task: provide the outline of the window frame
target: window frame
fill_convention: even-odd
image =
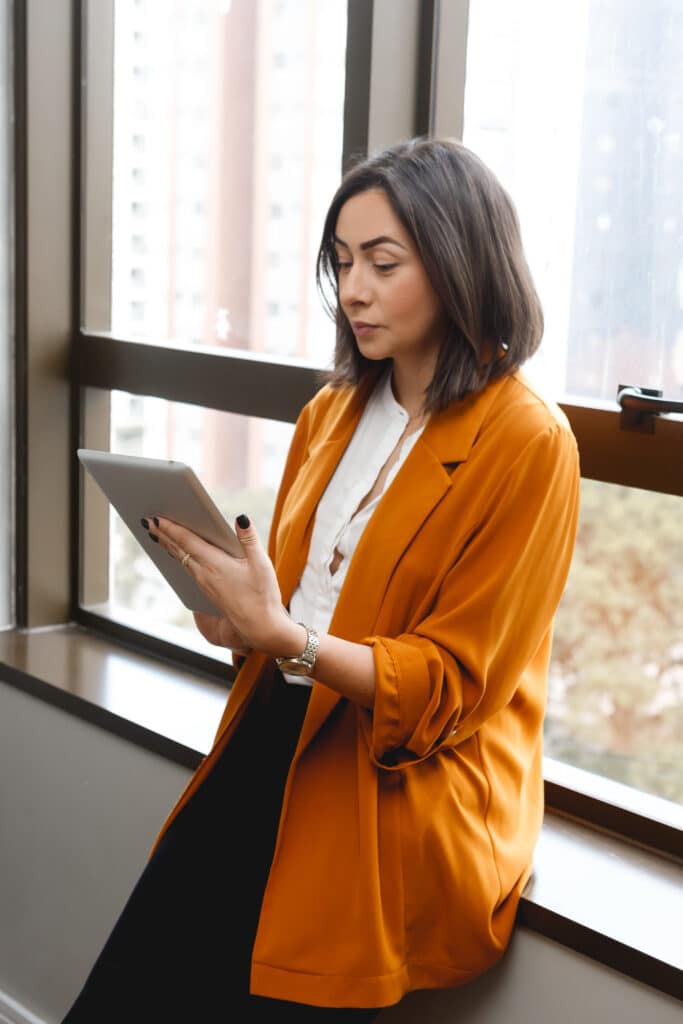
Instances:
[[[80,39],[78,81],[88,82],[88,95],[81,89],[77,113],[79,166],[83,168],[80,234],[83,246],[78,285],[82,313],[74,322],[72,360],[75,392],[75,449],[99,437],[106,448],[105,425],[108,421],[110,392],[116,390],[228,412],[294,423],[302,406],[320,386],[319,367],[249,352],[168,342],[160,345],[114,335],[106,329],[110,319],[111,250],[101,242],[111,233],[111,160],[113,128],[113,0],[77,0],[76,38]],[[347,41],[341,172],[358,156],[401,135],[414,135],[418,129],[414,94],[423,56],[424,21],[436,9],[432,0],[347,0]],[[72,470],[72,544],[75,555],[69,602],[71,620],[128,644],[206,672],[224,684],[233,680],[235,672],[223,661],[168,642],[162,636],[135,630],[82,606],[80,595],[106,592],[106,569],[100,567],[96,579],[85,575],[84,549],[106,549],[108,526],[106,507],[100,504],[100,515],[82,515],[89,488],[76,461]],[[380,85],[389,71],[403,52],[401,88],[389,95]],[[78,523],[84,522],[82,542]]]
[[[193,667],[227,682],[226,664],[108,620],[79,606],[79,586],[82,562],[80,528],[83,500],[76,448],[108,421],[110,391],[118,389],[216,409],[292,422],[318,385],[317,367],[201,346],[153,345],[96,330],[107,323],[106,291],[112,270],[101,254],[84,280],[80,248],[101,230],[107,187],[101,176],[111,172],[105,144],[100,163],[94,165],[84,137],[99,117],[99,145],[107,136],[107,66],[101,25],[88,18],[88,0],[72,0],[67,15],[49,0],[35,0],[30,6],[14,2],[15,315],[16,345],[15,374],[15,613],[19,629],[73,621],[146,653]],[[462,133],[469,0],[348,0],[347,76],[345,90],[343,166],[355,154],[415,133]],[[658,416],[654,435],[623,431],[617,403],[561,402],[577,436],[584,477],[683,496],[683,480],[671,471],[683,443],[683,420]],[[680,825],[652,818],[600,795],[600,776],[585,791],[554,761],[547,766],[546,793],[548,807],[674,856],[680,849]],[[38,186],[46,164],[52,169],[51,213],[60,205],[64,215],[41,222]],[[399,105],[380,86],[388,67],[394,77],[402,67]],[[85,81],[99,106],[87,126],[83,90]],[[88,71],[86,40],[98,38],[98,62]],[[37,431],[51,432],[46,445],[28,445]],[[52,486],[51,459],[64,468],[57,486]],[[114,0],[94,5],[104,19]],[[81,330],[81,310],[89,310],[89,330]],[[396,58],[396,27],[406,60]],[[49,122],[55,127],[41,136],[37,129]],[[53,365],[64,368],[56,387]],[[84,544],[97,542],[101,534],[89,538],[86,528]],[[80,208],[87,189],[87,218]],[[40,508],[51,508],[50,517],[38,515]]]
[[[639,386],[639,381],[615,382],[615,399],[612,403],[588,398],[558,400],[577,438],[583,478],[683,497],[683,474],[674,472],[683,452],[683,416],[651,416],[641,430],[632,428],[616,401],[617,386]],[[589,823],[680,860],[683,812],[674,804],[659,814],[665,802],[652,798],[652,805],[658,805],[658,814],[644,814],[642,796],[647,800],[648,795],[632,789],[633,799],[624,794],[615,799],[612,781],[545,757],[544,768],[546,805],[556,813]],[[435,20],[438,30],[434,51],[434,87],[431,120],[436,135],[463,138],[465,116],[465,96],[468,28],[470,0],[435,0]]]

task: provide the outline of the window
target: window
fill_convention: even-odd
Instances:
[[[679,599],[683,581],[683,551],[681,497],[590,480],[582,481],[580,525],[577,546],[568,585],[556,621],[545,740],[546,755],[682,804],[680,722],[683,689],[683,605]]]
[[[515,198],[526,237],[525,243],[547,315],[546,341],[533,372],[558,394],[614,401],[618,382],[662,389],[673,397],[683,394],[683,190],[679,162],[683,151],[683,112],[677,102],[678,62],[683,31],[677,0],[661,0],[655,18],[637,6],[614,0],[593,0],[559,10],[528,0],[510,5],[498,0],[486,0],[471,7],[464,140],[494,168]],[[539,80],[553,85],[539,90]]]
[[[335,330],[316,297],[314,264],[325,208],[340,179],[344,118],[347,1],[342,0],[270,2],[193,0],[170,19],[165,4],[111,0],[113,43],[109,64],[103,59],[102,34],[92,24],[83,141],[88,157],[86,223],[112,226],[86,237],[82,260],[86,275],[80,348],[85,366],[83,397],[82,444],[187,461],[230,516],[247,510],[265,541],[294,418],[317,384],[311,363],[323,366],[330,362]],[[221,652],[202,643],[187,614],[83,477],[76,617],[89,624],[124,626],[221,660]],[[151,379],[129,364],[151,345],[156,348]],[[108,123],[112,147],[109,164],[92,147]],[[103,19],[103,6],[90,2],[90,16]],[[103,354],[108,346],[116,366]]]
[[[136,11],[129,0],[116,0],[113,80],[114,140],[111,256],[113,275],[111,330],[121,337],[131,330],[127,239],[132,222],[140,233],[140,216],[148,212],[145,242],[158,273],[148,283],[149,310],[144,335],[153,344],[167,339],[272,353],[286,351],[303,360],[328,360],[334,331],[320,304],[308,301],[314,285],[314,260],[326,205],[339,180],[342,150],[347,0],[289,0],[283,5],[237,0],[225,11],[213,0],[194,0],[184,5],[184,17],[170,16],[163,2]],[[187,256],[194,260],[206,314],[194,330],[182,332],[172,290],[174,280]],[[277,286],[268,272],[270,251],[279,252],[290,273],[295,314],[284,324],[272,321],[267,312]],[[228,334],[216,332],[217,312],[223,307],[231,310]],[[193,251],[193,235],[205,235],[208,244],[200,255]],[[135,153],[145,151],[145,172],[135,167]],[[276,172],[283,160],[296,170],[284,177]],[[146,40],[143,65],[136,39],[141,34]]]
[[[292,424],[223,413],[195,406],[112,392],[110,426],[111,450],[123,454],[173,459],[185,462],[193,467],[226,519],[231,522],[246,509],[265,543],[267,538],[278,484],[293,430]],[[100,600],[86,604],[88,610],[124,624],[144,625],[156,634],[204,653],[230,661],[229,654],[210,647],[197,635],[190,612],[183,607],[116,514],[110,510],[108,527],[110,544],[108,568],[109,593],[99,595]],[[85,564],[85,576],[92,575],[98,569]],[[92,557],[98,559],[100,552],[93,552]]]
[[[622,0],[593,0],[559,7],[530,0],[486,0],[470,5],[463,138],[499,175],[518,205],[527,253],[546,313],[545,343],[528,368],[529,375],[566,408],[581,442],[584,481],[577,553],[556,625],[546,728],[546,755],[678,803],[683,803],[683,753],[679,745],[683,696],[683,510],[679,456],[666,440],[676,434],[679,454],[683,422],[658,422],[650,435],[624,430],[614,403],[619,384],[659,389],[672,398],[683,397],[683,180],[679,172],[683,140],[683,112],[678,101],[679,57],[683,43],[683,22],[677,0],[660,0],[656,12]],[[611,422],[609,437],[578,422],[590,407]],[[601,466],[591,465],[595,449],[604,445]]]
[[[670,171],[676,140],[674,90],[667,111],[642,108],[620,96],[638,59],[643,82],[659,74],[661,95],[679,30],[666,0],[648,26],[632,4],[633,30],[617,2],[589,0],[552,15],[541,2],[457,4],[447,0],[401,5],[348,0],[191,0],[170,19],[162,0],[88,0],[84,115],[84,246],[81,263],[82,316],[76,344],[82,444],[142,451],[145,445],[179,443],[173,423],[181,423],[185,457],[202,465],[217,422],[245,432],[265,474],[275,480],[285,433],[318,384],[314,371],[330,358],[332,329],[319,307],[311,274],[322,212],[350,156],[432,130],[463,138],[497,170],[520,208],[527,249],[547,314],[546,345],[530,370],[564,407],[580,443],[584,500],[577,562],[558,618],[546,740],[548,781],[565,765],[564,786],[579,792],[580,767],[637,787],[644,820],[657,817],[652,792],[677,801],[680,762],[669,741],[680,712],[680,550],[673,537],[661,573],[653,581],[648,545],[672,530],[683,489],[679,472],[683,427],[677,417],[661,416],[650,434],[624,429],[615,399],[617,384],[643,384],[680,395],[679,178]],[[79,622],[105,631],[124,622],[127,638],[144,645],[156,634],[174,637],[173,657],[182,658],[193,644],[183,626],[145,607],[149,580],[129,577],[115,525],[81,479],[79,563],[72,574],[72,614]],[[618,627],[613,645],[591,653],[589,624],[603,611],[636,606],[645,590],[658,596],[629,619],[642,641],[627,657],[633,739],[629,751],[614,747],[625,708],[608,694],[605,679],[625,672]],[[593,550],[606,535],[628,540],[628,561],[601,549],[598,565]],[[131,169],[142,164],[146,174],[131,196]],[[144,268],[144,294],[129,272]],[[620,150],[629,134],[635,150]]]
[[[10,209],[12,163],[11,144],[10,51],[10,5],[8,0],[1,0],[0,5],[0,525],[0,628],[12,621],[11,594],[13,573],[12,569],[13,511],[11,478],[13,442],[12,419],[12,347],[13,325],[11,296],[12,278],[10,255],[13,249]]]

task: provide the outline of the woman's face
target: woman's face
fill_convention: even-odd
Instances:
[[[383,190],[375,189],[354,195],[341,207],[336,224],[336,246],[338,261],[338,284],[340,305],[351,325],[361,354],[370,359],[392,358],[405,366],[427,363],[433,370],[444,331],[442,308],[411,238],[394,212]]]

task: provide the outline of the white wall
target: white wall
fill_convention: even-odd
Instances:
[[[189,773],[176,765],[0,683],[0,1024],[57,1024],[77,993],[146,860],[149,847]],[[621,1024],[679,1024],[681,1004],[527,930],[519,930],[502,965],[462,990],[413,994],[381,1016],[382,1024],[456,1024],[602,1024],[616,1020]]]
[[[47,1022],[59,1021],[82,984],[143,866],[154,838],[190,772],[109,733],[0,683],[0,990]]]

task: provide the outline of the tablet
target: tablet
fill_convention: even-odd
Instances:
[[[95,450],[79,449],[77,453],[80,461],[97,483],[117,512],[185,606],[192,611],[221,614],[201,590],[186,570],[158,544],[151,541],[141,522],[142,518],[160,515],[188,528],[204,539],[236,557],[244,557],[244,553],[236,534],[224,518],[190,467],[180,462],[121,455]]]

